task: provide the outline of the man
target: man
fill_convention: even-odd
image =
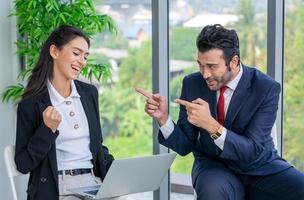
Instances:
[[[145,112],[157,120],[160,126],[159,141],[160,143],[182,155],[192,152],[195,158],[192,171],[193,185],[200,200],[239,200],[250,199],[254,200],[273,199],[279,200],[304,199],[304,175],[290,165],[278,155],[271,137],[271,130],[275,122],[280,92],[280,85],[268,76],[255,69],[241,64],[240,57],[238,36],[234,30],[229,30],[219,25],[205,26],[198,36],[196,44],[198,49],[197,60],[200,72],[190,74],[184,78],[181,96],[176,102],[180,105],[179,119],[176,125],[169,117],[165,98],[158,94],[150,94],[139,88],[135,89],[147,97]]]

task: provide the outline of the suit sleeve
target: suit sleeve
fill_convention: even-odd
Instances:
[[[252,164],[260,158],[264,157],[271,147],[268,147],[263,144],[265,142],[265,138],[269,137],[272,128],[276,118],[276,114],[278,107],[278,103],[280,92],[280,85],[276,82],[267,92],[267,94],[262,103],[257,110],[252,119],[245,130],[243,134],[238,134],[228,129],[225,141],[224,148],[220,156],[221,158],[236,161],[239,163],[247,164]]]
[[[51,148],[52,145],[55,141],[58,135],[58,130],[54,134],[43,122],[39,125],[37,121],[39,119],[34,115],[38,115],[34,110],[34,105],[19,103],[17,111],[17,128],[16,133],[15,156],[15,161],[18,171],[25,174],[34,170],[41,162],[44,159]]]
[[[188,154],[193,151],[193,146],[196,144],[198,135],[198,131],[197,127],[194,126],[188,122],[187,116],[187,112],[185,106],[180,106],[179,118],[177,124],[174,124],[174,129],[171,135],[170,135],[166,140],[161,132],[159,132],[159,142],[163,145],[173,150],[179,154],[183,156],[184,156]],[[183,83],[180,99],[187,100],[187,78],[184,78]]]

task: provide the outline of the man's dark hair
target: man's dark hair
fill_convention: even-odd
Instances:
[[[211,25],[205,26],[199,34],[197,38],[196,45],[198,50],[202,53],[203,53],[212,49],[219,49],[223,50],[224,57],[227,67],[233,57],[233,56],[237,55],[239,58],[239,63],[240,61],[239,40],[236,31],[232,29],[231,30],[224,28],[222,25],[218,24],[214,24],[216,25]]]

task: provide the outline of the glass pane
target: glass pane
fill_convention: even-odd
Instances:
[[[95,4],[97,12],[110,15],[117,25],[117,33],[105,33],[95,36],[92,42],[92,49],[93,57],[111,66],[112,76],[111,80],[101,87],[99,104],[102,127],[105,143],[116,159],[130,157],[152,154],[152,120],[144,111],[145,99],[140,95],[134,91],[134,87],[140,87],[148,91],[152,91],[152,53],[151,36],[152,24],[151,1],[99,1],[95,0]]]
[[[256,67],[265,72],[266,72],[266,59],[267,15],[267,1],[261,0],[252,1],[250,0],[231,0],[227,1],[217,0],[170,0],[170,34],[169,32],[170,44],[170,102],[174,102],[174,99],[179,98],[182,84],[182,80],[185,75],[198,71],[196,63],[196,37],[204,26],[214,24],[221,24],[227,28],[234,29],[237,31],[240,42],[240,54],[242,63],[251,67]],[[173,165],[172,172],[182,174],[190,174],[193,161],[193,156],[190,154],[185,157],[178,157]],[[170,103],[170,110],[172,119],[177,122],[179,107],[174,103]]]
[[[303,24],[304,16],[304,2],[297,0],[287,0],[285,3],[285,32],[284,43],[285,41],[284,58],[285,63],[284,66],[284,108],[283,145],[283,153],[285,158],[293,165],[303,172],[304,172],[304,133],[304,112],[303,114],[304,106],[303,100],[304,98],[304,68],[303,64],[304,50],[304,28]]]

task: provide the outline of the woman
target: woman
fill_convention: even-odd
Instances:
[[[89,54],[90,40],[80,29],[67,25],[63,25],[53,31],[43,46],[37,63],[33,70],[21,101],[18,106],[17,117],[17,130],[15,156],[15,162],[18,170],[23,173],[30,173],[28,185],[28,199],[42,200],[71,199],[82,199],[68,192],[69,188],[99,184],[104,177],[114,158],[108,153],[108,149],[102,145],[102,136],[99,118],[98,95],[97,89],[94,86],[75,80],[85,65]]]

